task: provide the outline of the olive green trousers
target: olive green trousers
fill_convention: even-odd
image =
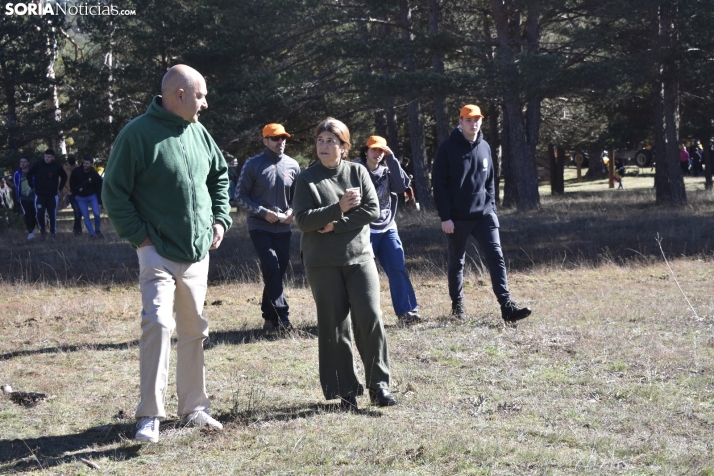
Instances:
[[[356,374],[352,346],[353,337],[364,366],[366,386],[372,390],[389,389],[390,375],[386,336],[381,317],[379,278],[374,259],[362,263],[339,267],[306,267],[306,273],[317,308],[319,360],[319,373],[324,396],[328,399],[361,395],[363,388]]]

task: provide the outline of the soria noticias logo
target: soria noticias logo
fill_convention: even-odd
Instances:
[[[132,16],[136,15],[135,10],[123,10],[115,5],[81,3],[74,1],[63,1],[30,2],[24,3],[5,3],[5,15],[38,15],[36,16],[54,15],[85,16],[89,15],[93,16],[97,15],[104,16]]]

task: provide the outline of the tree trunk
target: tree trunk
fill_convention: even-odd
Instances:
[[[558,188],[557,167],[557,160],[555,152],[555,147],[553,143],[548,143],[548,156],[549,168],[550,184],[551,194],[556,196]]]
[[[517,194],[517,207],[519,211],[537,210],[540,206],[537,184],[537,170],[534,156],[531,152],[531,148],[526,139],[526,131],[523,122],[522,109],[518,96],[508,89],[504,94],[505,115],[508,119],[509,127],[509,137],[510,161],[509,168],[511,168],[516,180]]]
[[[374,128],[375,134],[383,137],[387,138],[388,133],[386,115],[384,109],[378,109],[374,111]],[[398,158],[399,156],[394,155]]]
[[[399,140],[399,131],[397,117],[393,98],[388,98],[388,106],[385,112],[387,123],[387,134],[386,139],[395,156],[401,159],[403,157]]]
[[[500,117],[498,105],[492,102],[488,107],[489,134],[488,141],[491,148],[495,179],[494,182],[496,203],[500,203],[500,187],[501,165],[501,156],[502,150],[499,132],[499,119]]]
[[[412,91],[409,95],[409,102],[407,108],[409,122],[410,138],[412,150],[412,161],[414,169],[414,176],[415,188],[422,208],[428,210],[433,208],[433,200],[431,196],[430,183],[427,168],[423,126],[418,95]],[[411,11],[409,0],[400,0],[401,17],[403,29],[403,37],[410,46],[405,57],[405,68],[407,72],[416,72],[416,64],[411,48],[414,39],[411,30],[412,26]]]
[[[556,164],[557,190],[557,194],[564,195],[564,170],[566,157],[564,148],[559,146],[556,150]]]
[[[504,181],[504,191],[503,206],[509,208],[517,206],[518,197],[518,190],[516,184],[516,178],[512,166],[510,138],[510,126],[508,118],[504,111],[502,123],[503,124],[502,145],[503,152],[502,155],[502,166]]]
[[[591,179],[599,179],[607,177],[607,169],[602,158],[602,151],[588,150],[588,170],[584,177]]]
[[[400,159],[403,157],[399,140],[399,131],[396,112],[394,104],[395,104],[394,98],[390,96],[385,100],[385,113],[387,125],[387,132],[385,136],[389,146],[392,149],[394,156]],[[391,72],[390,64],[388,59],[384,58],[382,61],[382,75],[386,82],[390,78]],[[391,33],[391,29],[390,25],[384,25],[383,32],[382,30],[383,39],[386,39]]]
[[[684,205],[687,201],[683,177],[681,171],[679,160],[678,138],[679,132],[679,111],[678,96],[679,92],[677,59],[675,55],[678,33],[672,22],[672,13],[667,7],[661,7],[662,21],[662,36],[667,45],[667,55],[664,65],[664,116],[666,140],[666,154],[665,158],[668,177],[671,189],[670,202],[675,205]]]
[[[669,179],[667,161],[667,153],[664,114],[664,107],[662,97],[662,84],[660,79],[656,79],[653,83],[652,90],[652,95],[654,123],[653,131],[654,139],[655,165],[655,185],[656,203],[660,205],[671,202],[671,197],[672,193]],[[659,71],[656,76],[659,78]]]
[[[6,115],[8,136],[8,156],[13,157],[14,158],[18,153],[18,147],[16,135],[17,131],[17,103],[15,95],[15,85],[8,69],[5,60],[0,63],[0,71],[3,77],[4,95],[6,99],[7,111]]]
[[[429,209],[433,208],[433,201],[431,195],[429,175],[425,158],[425,146],[422,121],[419,100],[413,100],[408,104],[407,109],[409,120],[411,144],[415,186],[416,191],[421,207],[425,209]]]
[[[498,42],[498,57],[501,68],[499,73],[504,83],[503,99],[504,117],[508,122],[508,129],[509,167],[514,177],[517,190],[517,207],[519,211],[526,211],[540,208],[537,181],[537,170],[535,160],[535,144],[530,143],[537,138],[537,127],[539,111],[539,107],[528,112],[528,121],[523,116],[523,104],[516,89],[518,82],[519,73],[518,68],[512,47],[512,41],[506,6],[503,0],[491,0],[491,8],[497,32]],[[537,99],[532,98],[528,102],[530,107]]]
[[[440,144],[449,138],[449,126],[448,115],[446,105],[446,99],[443,94],[437,93],[434,98],[434,104],[437,139],[438,144]],[[429,0],[429,7],[430,11],[429,20],[429,34],[436,35],[439,31],[439,19],[441,6],[439,4],[439,0]],[[443,56],[439,51],[432,56],[432,69],[439,75],[444,75],[444,67]]]
[[[62,156],[67,154],[65,137],[61,127],[61,113],[57,91],[55,70],[54,68],[58,54],[58,46],[57,37],[52,26],[48,25],[47,38],[47,46],[46,53],[48,60],[46,71],[46,75],[49,85],[49,97],[45,102],[50,114],[51,119],[58,127],[58,131],[49,138],[48,142],[53,149],[57,149]]]

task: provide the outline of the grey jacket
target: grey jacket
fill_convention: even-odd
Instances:
[[[238,181],[237,187],[236,204],[248,213],[247,221],[249,230],[261,230],[276,233],[290,231],[290,225],[278,222],[270,224],[265,218],[268,210],[275,212],[285,212],[292,207],[296,179],[300,171],[298,163],[290,157],[284,154],[278,156],[267,148],[262,153],[248,159],[243,166]]]

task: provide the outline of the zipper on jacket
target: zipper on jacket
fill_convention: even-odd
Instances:
[[[187,174],[189,178],[189,187],[191,202],[191,209],[194,217],[197,217],[196,204],[195,189],[191,186],[194,182],[189,163],[187,151],[183,140],[182,139],[182,133],[186,131],[187,127],[180,126],[180,134],[178,138],[180,144],[181,144],[183,155],[184,161],[186,166]],[[192,246],[195,247],[194,243],[196,239],[197,231],[197,226],[192,231]]]

